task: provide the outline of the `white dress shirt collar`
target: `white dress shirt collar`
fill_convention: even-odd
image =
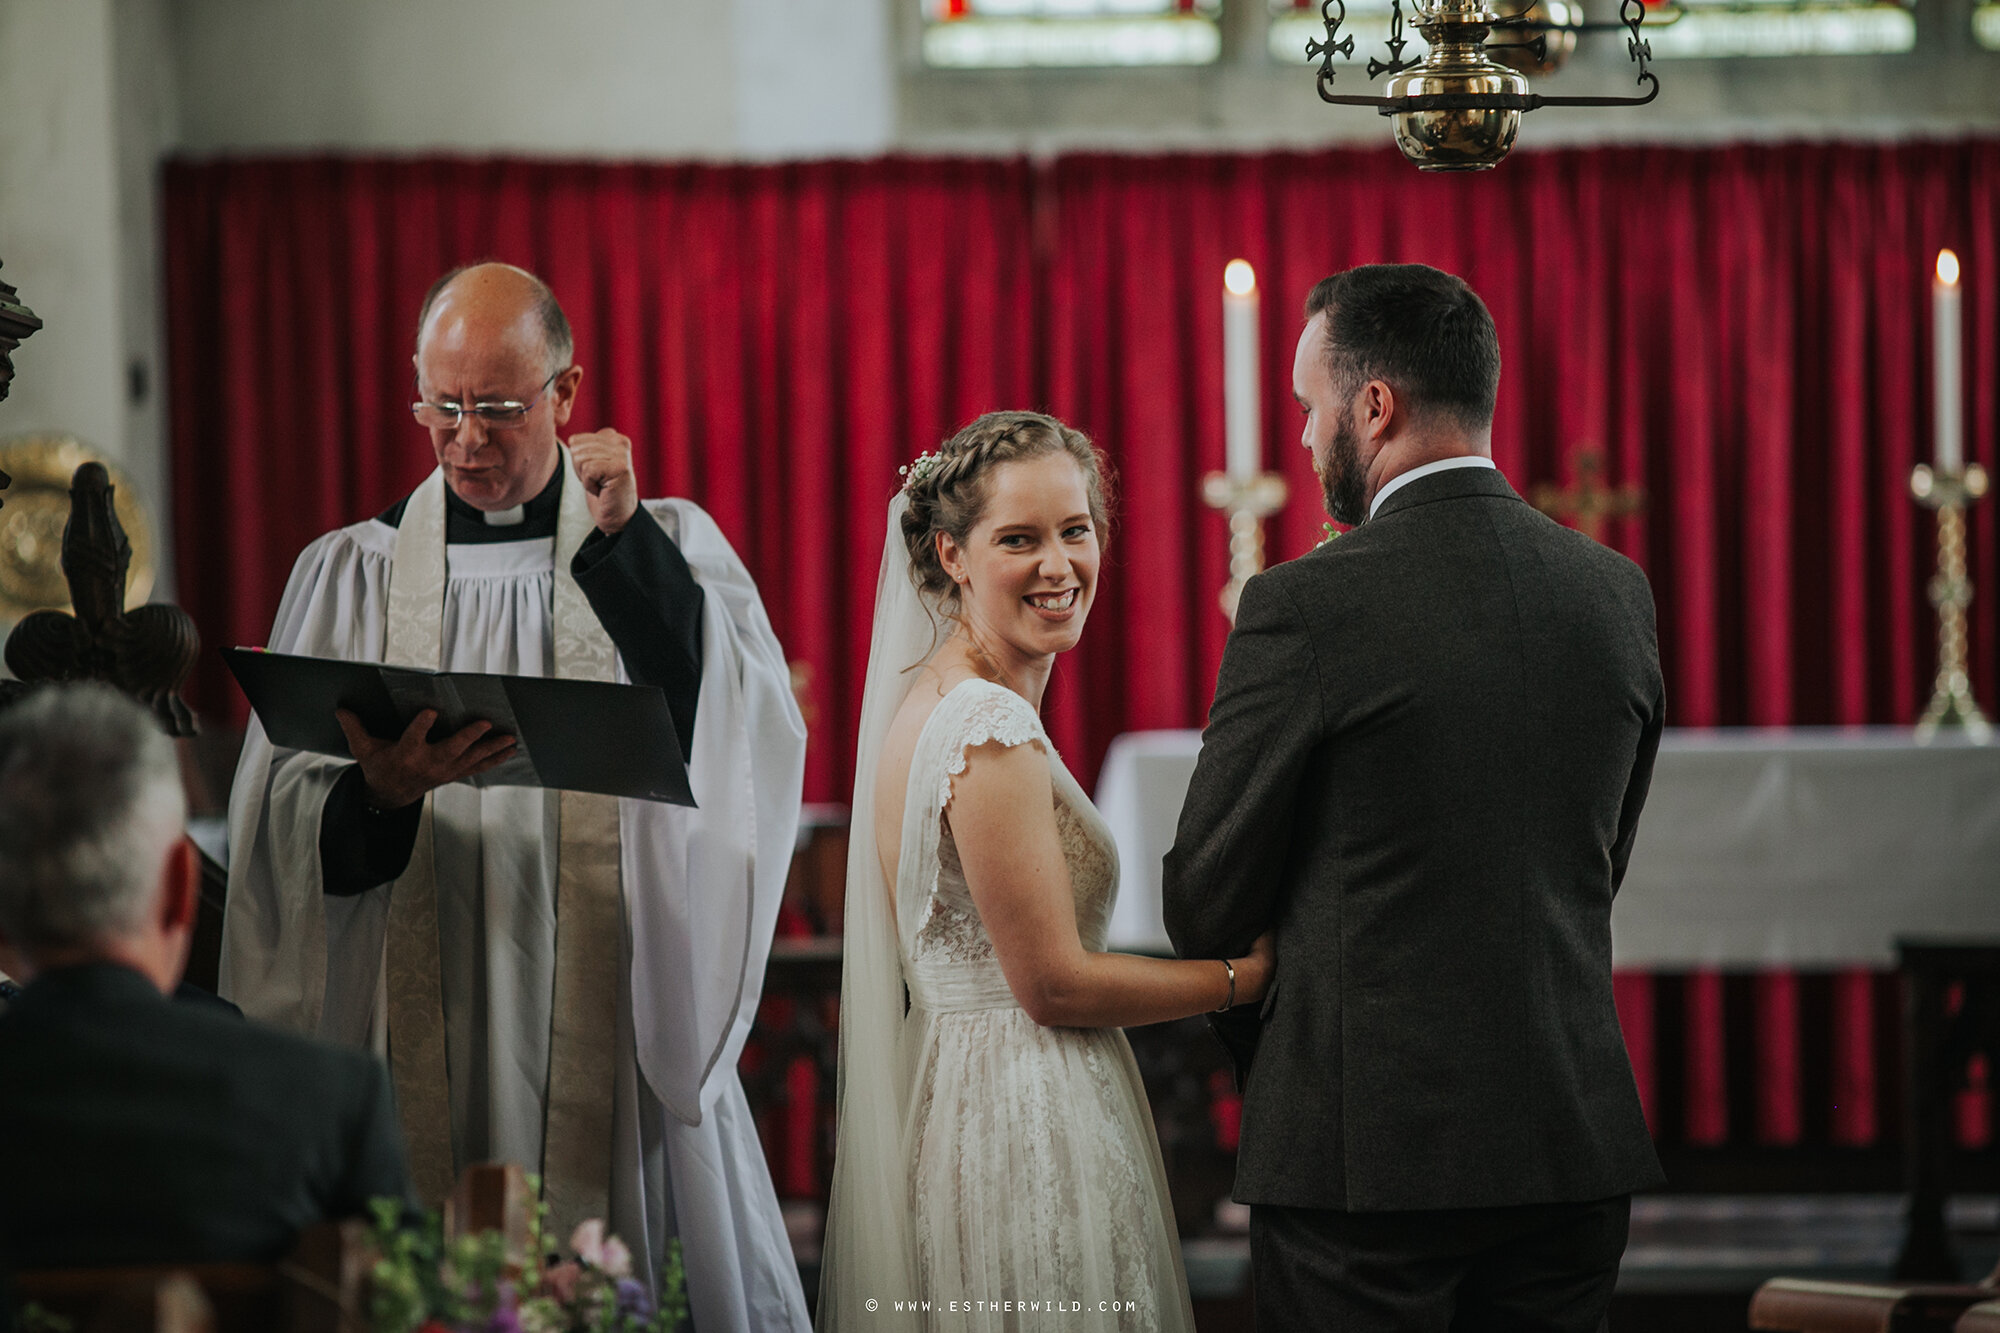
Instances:
[[[1490,457],[1475,455],[1462,455],[1439,460],[1422,465],[1400,474],[1381,488],[1376,495],[1370,507],[1368,517],[1372,519],[1385,500],[1403,486],[1425,476],[1457,468],[1480,467],[1497,470],[1497,466]]]

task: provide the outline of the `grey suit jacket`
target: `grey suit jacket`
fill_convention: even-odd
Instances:
[[[1373,519],[1327,546],[1252,579],[1244,591],[1164,885],[1167,930],[1184,957],[1240,955],[1263,929],[1277,929],[1277,980],[1261,1012],[1239,1009],[1217,1026],[1248,1067],[1235,1199],[1246,1203],[1368,1211],[1459,1208],[1598,1199],[1661,1181],[1612,1001],[1610,913],[1633,843],[1664,718],[1652,592],[1634,563],[1531,509],[1496,471],[1466,468],[1420,477],[1389,496]]]

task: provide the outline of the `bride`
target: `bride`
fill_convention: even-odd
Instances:
[[[847,881],[837,1157],[822,1266],[818,1327],[1192,1329],[1191,1310],[1156,1138],[1138,1071],[1120,1029],[1261,1000],[1273,965],[1268,936],[1234,960],[1165,960],[1104,952],[1118,869],[1110,833],[1044,733],[1037,711],[1057,653],[1077,644],[1096,589],[1107,516],[1100,459],[1084,435],[1038,413],[988,413],[906,469],[907,485],[891,504],[860,729]]]

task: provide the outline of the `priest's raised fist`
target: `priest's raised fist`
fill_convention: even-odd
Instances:
[[[619,532],[637,511],[638,499],[629,438],[614,430],[607,429],[573,436],[567,443],[595,525],[607,534]]]

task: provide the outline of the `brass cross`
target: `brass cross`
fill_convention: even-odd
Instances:
[[[1544,483],[1534,488],[1532,502],[1536,508],[1555,519],[1567,523],[1594,540],[1602,542],[1605,524],[1609,519],[1627,517],[1641,512],[1645,506],[1644,488],[1631,484],[1609,487],[1604,485],[1605,457],[1603,449],[1593,446],[1585,446],[1572,451],[1571,461],[1575,482],[1567,488]]]

